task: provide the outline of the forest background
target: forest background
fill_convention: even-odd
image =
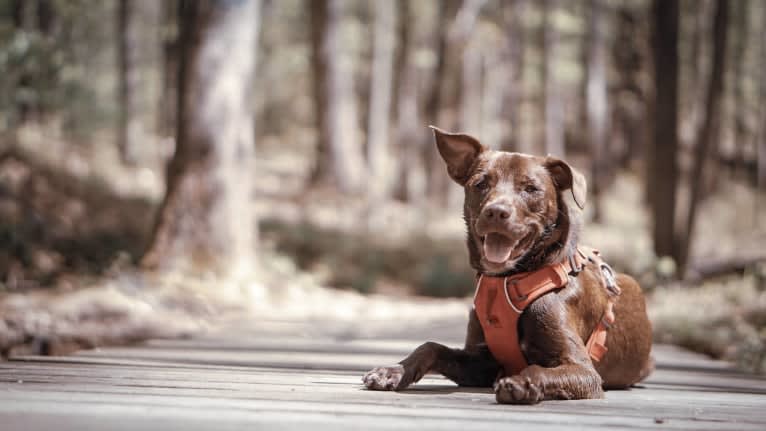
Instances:
[[[563,157],[587,175],[590,193],[584,242],[599,248],[615,268],[635,275],[647,290],[656,339],[733,360],[751,371],[766,371],[766,202],[766,3],[753,0],[435,0],[413,1],[309,0],[166,1],[0,0],[0,350],[5,355],[31,350],[58,354],[78,347],[196,333],[229,312],[263,316],[273,313],[305,319],[332,316],[349,322],[371,313],[380,320],[423,316],[423,308],[402,305],[425,300],[434,316],[464,303],[474,288],[465,250],[460,188],[449,181],[427,125],[473,134],[490,148]],[[421,297],[461,298],[434,302]]]

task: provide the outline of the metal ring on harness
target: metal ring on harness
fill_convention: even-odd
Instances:
[[[621,291],[616,282],[613,271],[609,265],[605,263],[600,263],[599,268],[604,278],[605,286],[611,294],[616,295],[620,295]]]
[[[514,311],[520,315],[522,314],[523,310],[519,310],[513,303],[510,298],[508,291],[508,277],[505,277],[503,284],[503,290],[508,303],[513,309]],[[520,298],[523,299],[525,298]]]

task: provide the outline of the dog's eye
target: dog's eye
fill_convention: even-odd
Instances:
[[[539,189],[534,185],[530,184],[525,186],[524,191],[527,193],[534,193],[539,191]]]
[[[485,190],[489,187],[489,183],[486,177],[482,177],[479,181],[474,184],[474,187],[478,190],[484,191]]]

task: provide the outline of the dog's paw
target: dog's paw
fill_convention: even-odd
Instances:
[[[497,402],[503,404],[535,404],[542,400],[543,396],[542,388],[537,385],[533,384],[529,377],[518,376],[506,377],[502,378],[496,381],[494,385],[494,389]]]
[[[377,367],[365,374],[362,379],[363,382],[366,387],[371,390],[391,390],[404,389],[399,387],[403,385],[403,379],[406,371],[402,365],[397,364],[397,365],[385,367]]]

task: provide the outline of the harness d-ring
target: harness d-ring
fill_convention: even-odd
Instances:
[[[508,277],[505,277],[503,283],[503,289],[508,303],[518,315],[522,314],[523,310],[519,310],[513,303],[509,295],[508,290]],[[524,298],[520,298],[518,299],[522,299]]]

